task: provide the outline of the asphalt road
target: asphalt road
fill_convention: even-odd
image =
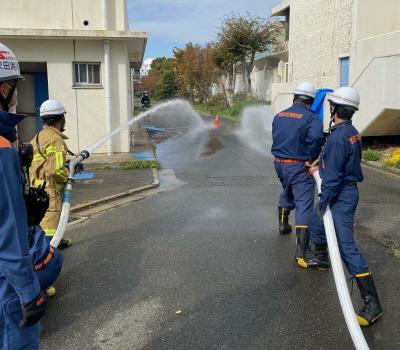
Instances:
[[[142,200],[99,214],[68,232],[75,244],[65,252],[65,266],[58,284],[58,295],[51,302],[43,326],[42,344],[44,350],[57,349],[97,349],[206,350],[325,349],[353,349],[336,294],[332,273],[303,270],[294,264],[295,235],[278,236],[276,220],[276,203],[280,188],[272,164],[272,158],[266,158],[243,146],[228,127],[210,133],[205,132],[195,138],[176,137],[160,144],[156,151],[164,169],[173,169],[179,182],[177,187]],[[378,226],[381,234],[398,227],[392,212],[398,214],[400,196],[391,195],[400,188],[399,179],[368,169],[365,183],[361,189],[361,202],[357,217],[359,228],[357,237],[375,275],[385,314],[381,321],[364,332],[371,349],[400,349],[399,319],[400,261],[387,253],[381,241],[371,234]],[[358,291],[355,285],[353,296],[355,305],[359,305]],[[372,214],[379,216],[380,224],[376,225]],[[368,200],[373,202],[373,210],[368,211]]]

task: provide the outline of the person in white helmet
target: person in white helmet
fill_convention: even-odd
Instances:
[[[30,176],[31,186],[36,187],[46,184],[46,192],[49,194],[50,200],[49,208],[40,225],[46,233],[47,238],[51,241],[55,234],[59,222],[62,205],[62,193],[69,176],[69,172],[66,166],[66,157],[68,150],[65,140],[68,139],[63,133],[66,124],[65,117],[66,112],[64,106],[58,101],[50,99],[42,103],[40,110],[40,115],[45,127],[31,140],[34,150],[34,155],[30,170]],[[65,249],[71,245],[71,241],[67,239],[62,239],[57,249]]]
[[[8,47],[0,43],[0,329],[0,343],[2,349],[40,349],[40,319],[44,315],[46,306],[46,299],[34,270],[33,258],[29,251],[28,228],[28,220],[23,190],[24,184],[20,156],[12,144],[17,139],[16,126],[25,117],[11,112],[15,108],[17,101],[16,89],[17,83],[22,78],[16,57]]]
[[[359,108],[360,99],[357,91],[350,87],[341,87],[333,92],[328,98],[330,105],[332,119],[335,125],[331,127],[327,142],[320,156],[319,168],[322,184],[320,199],[311,216],[309,225],[313,247],[313,256],[306,260],[307,267],[317,269],[326,269],[330,267],[327,248],[327,243],[322,218],[328,205],[331,209],[341,256],[349,272],[357,282],[364,305],[357,313],[357,318],[361,326],[367,326],[372,324],[382,316],[382,310],[375,285],[367,262],[357,246],[353,236],[354,232],[354,217],[359,198],[357,183],[363,181],[363,176],[361,166],[362,144],[360,134],[352,124],[352,117]]]
[[[324,142],[322,120],[310,109],[315,97],[315,88],[311,83],[305,82],[299,85],[294,92],[293,106],[279,113],[274,117],[272,129],[273,142],[271,152],[275,158],[274,162],[276,171],[283,188],[279,200],[278,212],[279,230],[280,234],[288,234],[293,230],[289,222],[289,212],[295,208],[296,244],[295,261],[299,266],[305,267],[304,259],[309,246],[308,220],[313,208],[315,189],[315,182],[313,178],[308,172],[309,165],[318,158]]]

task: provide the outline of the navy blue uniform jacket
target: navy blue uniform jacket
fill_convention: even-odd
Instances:
[[[353,125],[351,119],[333,126],[330,134],[321,154],[320,161],[320,165],[319,169],[322,182],[319,206],[324,212],[327,205],[332,203],[340,192],[343,186],[357,183],[363,181],[363,176],[361,166],[362,146],[361,137],[359,133]]]
[[[305,161],[312,161],[318,158],[324,142],[323,129],[322,122],[318,116],[301,103],[294,103],[291,107],[277,114],[274,118],[272,128],[273,143],[271,150],[272,154],[276,157],[284,159],[291,159]]]
[[[32,256],[29,254],[28,233],[26,210],[23,195],[23,177],[20,164],[20,160],[18,152],[10,145],[6,145],[3,138],[3,145],[0,149],[0,278],[5,278],[10,285],[14,288],[20,299],[21,303],[27,303],[33,300],[40,292],[40,285],[34,273]],[[13,114],[4,112],[0,112],[0,135],[9,135],[14,133],[15,125],[24,117]]]

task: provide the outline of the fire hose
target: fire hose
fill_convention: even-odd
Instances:
[[[369,348],[356,317],[356,316],[347,285],[340,254],[332,214],[328,204],[328,206],[323,217],[323,219],[326,235],[333,274],[339,299],[345,320],[355,347],[358,350],[368,350]],[[319,175],[319,170],[312,172],[318,187],[318,192],[321,193],[321,185],[322,181]]]
[[[75,173],[75,169],[76,165],[80,163],[85,159],[89,158],[89,151],[84,150],[75,158],[70,161],[69,168],[69,177],[65,186],[63,193],[63,200],[61,213],[58,226],[54,236],[50,242],[51,246],[57,248],[59,244],[62,239],[65,232],[69,217],[72,195],[72,185],[74,181],[73,178]]]

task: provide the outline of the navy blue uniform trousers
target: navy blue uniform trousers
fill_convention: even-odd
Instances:
[[[343,187],[334,201],[330,206],[332,214],[338,243],[341,256],[349,273],[353,275],[365,273],[369,271],[368,264],[362,254],[357,247],[354,237],[354,232],[353,227],[355,211],[359,200],[359,193],[356,185],[352,185]],[[309,227],[312,242],[316,244],[326,244],[326,237],[323,222],[320,218],[315,210],[314,210],[310,216]]]
[[[40,347],[40,322],[38,322],[32,326],[23,328],[19,327],[19,323],[22,319],[21,303],[19,297],[11,285],[7,281],[4,277],[0,277],[0,293],[1,297],[0,304],[0,329],[3,330],[0,334],[0,349],[5,350],[38,350]]]
[[[282,163],[276,161],[274,162],[276,171],[283,188],[283,190],[280,195],[279,202],[279,206],[288,210],[292,210],[295,209],[295,225],[301,227],[301,226],[305,227],[308,225],[309,217],[312,212],[314,200],[315,188],[315,182],[312,176],[307,174],[306,168],[304,162]]]

